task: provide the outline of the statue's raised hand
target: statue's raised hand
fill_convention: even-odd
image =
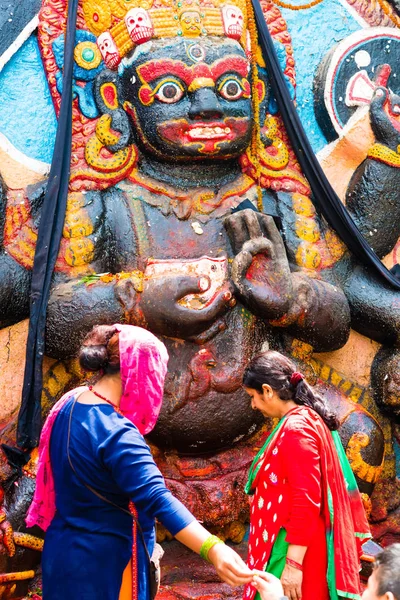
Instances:
[[[276,319],[284,315],[291,308],[293,292],[291,273],[283,241],[272,217],[247,209],[233,214],[225,219],[225,226],[236,254],[232,264],[231,277],[237,292],[246,306],[255,314],[265,319]]]
[[[400,96],[392,93],[385,87],[380,86],[376,88],[375,92],[370,104],[370,118],[371,126],[377,142],[385,145],[396,151],[400,143]]]
[[[193,308],[184,301],[185,297],[195,294],[201,301],[201,295],[210,288],[211,282],[208,276],[169,275],[171,276],[150,278],[144,282],[143,291],[140,298],[140,308],[144,316],[147,326],[152,332],[167,336],[185,339],[198,335],[210,328],[217,318],[228,310],[232,304],[232,290],[229,282],[225,282],[201,308]]]

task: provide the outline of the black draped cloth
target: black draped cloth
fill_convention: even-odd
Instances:
[[[17,440],[19,447],[32,448],[38,445],[41,426],[42,362],[43,364],[46,315],[52,276],[60,245],[66,209],[70,169],[72,130],[72,83],[76,24],[78,0],[69,0],[67,28],[65,42],[62,96],[55,144],[48,183],[43,203],[34,260],[31,284],[30,309],[30,317],[22,398],[18,419]]]

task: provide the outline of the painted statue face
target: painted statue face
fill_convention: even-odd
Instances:
[[[201,16],[199,12],[194,10],[185,10],[181,15],[179,19],[181,26],[183,35],[189,37],[196,37],[201,35],[202,29]]]
[[[150,17],[146,10],[142,8],[133,8],[125,15],[125,21],[128,32],[132,40],[136,44],[140,44],[145,42],[152,38],[154,31]]]
[[[106,32],[99,36],[97,40],[97,44],[102,55],[104,61],[107,67],[111,69],[115,69],[121,61],[121,58],[116,45],[110,33]]]
[[[140,143],[147,151],[164,160],[206,160],[214,158],[224,159],[238,157],[250,143],[252,122],[251,87],[249,78],[250,66],[244,51],[236,41],[218,38],[192,39],[185,38],[166,45],[164,41],[151,42],[137,50],[121,77],[121,98],[124,108],[131,118]]]

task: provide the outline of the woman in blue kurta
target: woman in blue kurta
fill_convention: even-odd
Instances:
[[[132,517],[126,512],[129,506],[137,516],[148,551],[152,553],[155,541],[155,517],[179,540],[211,561],[222,579],[234,586],[251,581],[251,573],[239,556],[204,529],[187,509],[168,490],[143,437],[154,426],[161,406],[163,385],[168,357],[164,345],[148,331],[132,326],[96,326],[86,339],[80,353],[80,361],[83,368],[93,371],[102,369],[104,374],[94,387],[82,387],[70,392],[55,406],[44,427],[39,452],[39,465],[35,497],[27,518],[28,525],[38,524],[47,529],[42,560],[44,600],[69,600],[74,597],[83,600],[119,600],[124,570],[132,559],[132,582],[130,599],[149,600],[149,563],[139,531],[132,527]],[[109,501],[98,497],[87,485]]]

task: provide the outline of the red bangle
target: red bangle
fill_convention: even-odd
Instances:
[[[303,571],[303,569],[302,564],[299,563],[289,558],[286,558],[286,563],[291,566],[301,571]]]

